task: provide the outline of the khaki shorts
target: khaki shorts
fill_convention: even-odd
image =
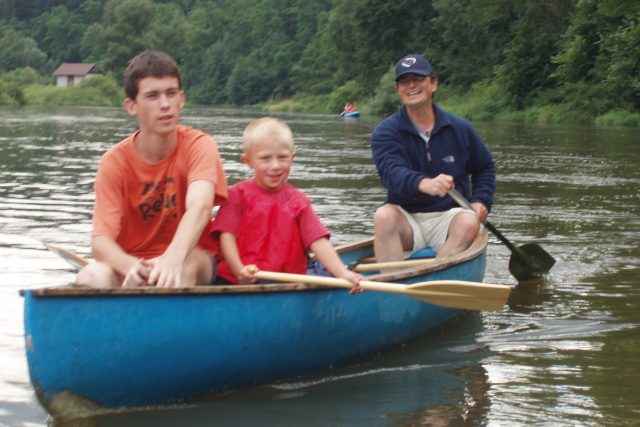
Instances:
[[[449,226],[454,217],[458,214],[464,212],[472,212],[467,209],[458,207],[442,212],[413,213],[409,213],[399,206],[394,205],[400,210],[407,220],[413,231],[414,241],[413,252],[426,247],[431,247],[434,251],[438,252],[445,242],[448,235]]]

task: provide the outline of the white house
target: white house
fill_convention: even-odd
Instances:
[[[95,64],[79,63],[62,63],[52,74],[57,77],[56,87],[66,87],[72,85],[79,84],[84,78],[88,78],[100,74],[96,69]]]

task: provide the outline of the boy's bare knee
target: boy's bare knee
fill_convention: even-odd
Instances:
[[[81,269],[76,277],[75,284],[97,288],[113,288],[121,286],[121,281],[115,271],[107,264],[99,262],[88,264],[88,265]]]
[[[183,271],[183,282],[189,286],[202,285],[210,284],[213,273],[213,266],[211,256],[207,251],[199,248],[194,248],[186,259]]]

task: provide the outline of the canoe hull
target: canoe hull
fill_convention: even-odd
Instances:
[[[134,407],[175,401],[242,386],[284,378],[354,360],[409,340],[444,324],[462,311],[423,303],[410,297],[371,291],[354,296],[342,289],[315,288],[304,285],[265,285],[240,292],[201,288],[196,292],[100,292],[45,294],[25,289],[25,338],[30,377],[40,401],[47,410],[55,415],[61,411],[59,400],[69,396],[103,408]],[[440,270],[409,275],[398,281],[408,284],[426,280],[452,279],[482,281],[487,257],[483,249],[469,259]],[[345,263],[370,253],[370,249],[343,253]]]
[[[352,119],[359,118],[360,116],[360,112],[358,111],[355,111],[351,112],[344,112],[340,114],[340,117],[347,119]]]

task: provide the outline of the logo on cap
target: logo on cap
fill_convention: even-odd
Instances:
[[[402,61],[401,65],[408,68],[412,66],[412,65],[416,63],[416,58],[412,57],[407,57]]]

